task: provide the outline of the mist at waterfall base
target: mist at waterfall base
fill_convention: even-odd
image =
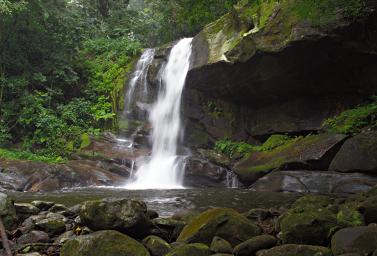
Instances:
[[[186,38],[179,41],[171,50],[167,63],[162,68],[159,73],[160,86],[156,102],[151,106],[149,116],[149,121],[152,127],[152,152],[150,158],[138,167],[133,181],[125,186],[126,189],[181,189],[183,181],[184,161],[185,156],[181,156],[177,155],[178,146],[181,139],[182,129],[180,112],[181,104],[181,97],[185,83],[186,77],[189,69],[191,53],[191,38]],[[144,58],[139,61],[140,68],[151,60],[143,54]],[[139,79],[145,72],[138,70],[135,72],[140,72],[140,75],[136,74],[133,79]],[[136,80],[131,82],[130,90],[134,90],[134,86],[132,82],[136,84]],[[149,57],[150,52],[144,52]],[[145,80],[142,84],[146,84]]]

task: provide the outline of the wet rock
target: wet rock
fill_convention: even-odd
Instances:
[[[189,157],[186,161],[184,185],[188,187],[226,187],[226,177],[229,170],[223,167],[214,164],[205,159],[197,157]]]
[[[172,218],[157,218],[152,220],[153,225],[149,232],[154,235],[156,235],[165,239],[168,241],[175,241],[181,232],[184,227],[186,223],[186,222],[178,220],[176,220]]]
[[[101,200],[91,201],[84,202],[79,215],[82,223],[86,226],[95,231],[100,230],[112,229],[136,236],[143,236],[143,232],[146,232],[148,228],[151,224],[146,214],[147,212],[147,208],[145,203],[140,201],[124,199],[109,198]]]
[[[36,201],[32,201],[31,204],[38,208],[42,211],[45,211],[51,208],[55,203],[53,202],[46,201],[42,201],[34,200]]]
[[[354,137],[347,140],[336,155],[332,162],[331,161],[330,170],[342,172],[356,172],[354,171],[367,172],[373,174],[377,174],[377,132],[375,131],[368,132],[359,134]]]
[[[268,249],[273,247],[277,244],[277,240],[275,237],[268,235],[260,235],[262,236],[257,236],[250,239],[238,245],[234,248],[233,253],[236,256],[244,256],[255,255],[256,252],[263,249]]]
[[[331,256],[332,254],[330,249],[326,247],[307,245],[288,244],[279,246],[266,250],[262,250],[258,252],[257,252],[256,256]]]
[[[171,245],[169,244],[161,238],[156,236],[149,236],[143,239],[143,244],[149,251],[151,255],[152,256],[163,256],[170,252],[172,249]]]
[[[70,231],[67,231],[62,234],[53,241],[58,244],[62,244],[71,239],[75,238],[76,236],[72,230],[68,230]]]
[[[16,223],[17,219],[16,212],[13,201],[8,195],[1,193],[0,194],[0,215],[2,219],[4,226],[7,229],[12,229]]]
[[[346,136],[344,135],[322,134],[324,135],[313,135],[298,139],[287,144],[265,152],[255,152],[248,158],[242,161],[236,165],[234,170],[243,181],[250,183],[255,181],[274,169],[289,169],[289,167],[304,168],[313,169],[317,168],[326,170],[330,164],[331,158],[330,156],[336,153],[334,151],[338,145],[342,143]]]
[[[332,238],[331,243],[331,247],[334,254],[336,256],[347,253],[357,253],[363,255],[367,255],[377,250],[377,227],[369,226],[363,226],[361,227],[354,227],[342,229],[335,233],[335,234]]]
[[[20,203],[13,205],[15,206],[17,215],[22,219],[25,219],[33,215],[35,215],[39,213],[40,211],[40,209],[31,204],[25,203]]]
[[[260,228],[251,222],[246,218],[232,209],[224,208],[215,208],[204,212],[194,219],[187,225],[185,227],[176,241],[191,243],[199,242],[209,245],[214,237],[218,236],[228,241],[234,246],[244,241],[260,234],[261,232]]]
[[[92,255],[111,256],[115,255],[140,256],[148,256],[150,255],[147,249],[141,244],[135,240],[123,234],[116,231],[99,231],[89,235],[80,236],[74,239],[67,241],[63,246],[61,250],[61,256],[83,256]]]
[[[317,193],[328,194],[332,193],[341,194],[352,194],[361,192],[365,192],[373,187],[377,184],[377,178],[366,174],[356,173],[343,174],[335,172],[323,171],[298,170],[296,171],[275,171],[263,177],[250,186],[250,190],[259,191],[284,192],[292,192]]]
[[[65,220],[66,220],[64,216],[56,213],[50,213],[45,216],[47,217],[40,216],[35,222],[35,227],[38,229],[54,235],[58,235],[66,231],[66,225]]]
[[[330,198],[322,196],[306,196],[298,200],[293,204],[292,208],[280,217],[280,223],[282,241],[287,244],[291,243],[300,244],[323,245],[327,244],[329,232],[335,227],[337,226],[337,219],[336,214],[327,208],[332,202]]]
[[[198,243],[193,243],[191,244],[183,245],[179,247],[174,249],[169,253],[165,256],[194,256],[192,255],[199,256],[210,256],[211,254],[211,252],[208,246],[204,244]]]
[[[215,236],[212,241],[210,246],[210,250],[213,252],[218,253],[232,253],[233,249],[230,243],[224,239],[220,238],[222,237]]]
[[[22,245],[34,243],[45,243],[49,242],[49,236],[46,232],[33,230],[29,233],[23,235],[17,239],[17,244]]]

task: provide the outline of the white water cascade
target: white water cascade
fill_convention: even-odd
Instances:
[[[189,69],[191,53],[191,38],[181,39],[172,49],[166,65],[162,67],[160,80],[161,82],[157,100],[152,107],[149,116],[149,120],[152,126],[152,150],[151,157],[137,168],[134,181],[126,186],[127,189],[171,189],[182,188],[182,184],[184,167],[184,156],[177,155],[178,146],[182,132],[180,110],[181,112],[181,97],[185,83],[186,77]]]

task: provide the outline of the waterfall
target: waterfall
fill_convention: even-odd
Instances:
[[[158,94],[157,100],[153,105],[149,114],[149,120],[152,126],[152,152],[150,158],[139,166],[135,175],[135,181],[125,187],[129,189],[165,189],[182,188],[182,184],[184,165],[184,156],[177,155],[178,146],[181,138],[182,132],[180,110],[181,112],[181,97],[190,63],[192,38],[186,38],[181,40],[172,48],[166,65],[164,65],[159,73],[161,82]]]

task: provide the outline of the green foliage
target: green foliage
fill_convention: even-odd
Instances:
[[[268,140],[261,145],[253,145],[243,142],[235,142],[227,139],[219,140],[215,143],[215,150],[219,152],[227,155],[231,157],[232,156],[237,153],[242,154],[248,154],[252,152],[258,152],[269,151],[279,147],[285,146],[302,138],[303,137],[290,137],[286,135],[271,135]]]
[[[363,127],[370,126],[377,126],[377,101],[372,102],[372,103],[354,108],[355,109],[350,109],[343,112],[339,115],[333,118],[327,119],[324,123],[324,129],[330,132],[348,134],[354,134],[360,132]]]
[[[292,5],[293,12],[301,19],[308,19],[314,24],[319,26],[324,25],[335,20],[336,14],[338,11],[342,11],[343,13],[351,18],[355,17],[358,14],[365,3],[365,0],[331,0],[333,1],[325,0],[319,0],[315,1],[309,0],[302,0],[298,1],[295,1],[294,5]]]
[[[15,160],[25,160],[40,161],[50,163],[64,163],[67,161],[60,157],[61,156],[55,157],[50,157],[33,154],[32,152],[28,151],[23,151],[9,150],[0,148],[0,159]]]

